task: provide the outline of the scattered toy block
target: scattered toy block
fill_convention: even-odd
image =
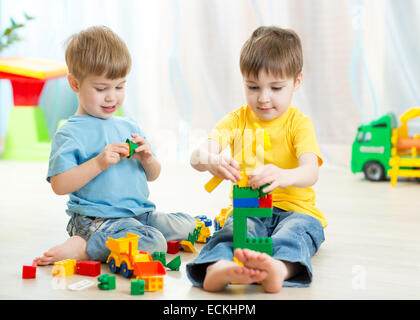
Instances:
[[[179,256],[177,256],[169,262],[166,266],[168,268],[175,271],[179,271],[179,268],[181,264],[181,257]]]
[[[101,262],[97,261],[80,261],[76,263],[76,268],[75,272],[80,275],[91,276],[95,277],[100,275],[101,273]]]
[[[127,156],[128,160],[134,153],[135,155],[135,149],[139,147],[140,146],[134,143],[129,139],[126,139],[126,143],[129,149],[129,155]]]
[[[163,290],[164,283],[163,281],[163,277],[161,276],[146,276],[141,279],[145,281],[145,291],[158,291]]]
[[[54,265],[52,269],[52,275],[55,276],[66,277],[74,274],[75,272],[76,264],[76,260],[74,259],[65,259],[67,260],[62,260],[54,263]]]
[[[32,264],[24,264],[22,270],[22,279],[29,279],[36,278],[36,272],[37,264],[36,262],[32,262]]]
[[[185,251],[188,252],[193,252],[191,253],[195,252],[195,248],[193,244],[190,241],[186,240],[182,240],[180,243],[181,248]]]
[[[133,295],[143,295],[145,291],[145,280],[137,279],[132,279],[131,281],[131,285],[130,294]]]
[[[95,284],[93,281],[87,280],[86,279],[81,281],[68,285],[68,289],[74,291],[80,291],[86,289],[91,286]]]
[[[174,254],[178,253],[179,251],[180,245],[180,241],[178,240],[167,241],[167,253]]]
[[[113,275],[107,274],[105,274],[100,276],[96,279],[99,281],[98,286],[99,289],[104,290],[114,290],[116,287],[116,277],[113,273]]]
[[[165,265],[166,267],[166,256],[165,252],[154,252],[153,255],[153,260],[156,261],[160,261],[164,267]]]

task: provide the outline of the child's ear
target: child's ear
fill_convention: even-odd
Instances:
[[[294,91],[296,92],[300,87],[302,83],[303,79],[303,74],[301,71],[297,76],[294,82]]]
[[[67,78],[71,89],[76,93],[78,93],[80,89],[80,84],[77,78],[72,74],[68,74]]]

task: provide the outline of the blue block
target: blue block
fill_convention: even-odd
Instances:
[[[240,208],[252,208],[259,207],[259,199],[257,198],[234,198],[233,201],[233,207]]]

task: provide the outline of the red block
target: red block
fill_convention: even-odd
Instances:
[[[167,253],[174,254],[178,253],[179,252],[179,248],[180,244],[179,240],[172,240],[167,242]]]
[[[264,197],[261,197],[259,200],[259,207],[262,208],[272,208],[272,194],[269,194]]]
[[[27,264],[23,265],[22,273],[22,277],[23,279],[27,279],[36,278],[36,273],[37,263],[33,262],[32,264]]]
[[[101,274],[101,262],[97,261],[80,261],[76,263],[76,273],[80,275],[92,276],[95,277]]]

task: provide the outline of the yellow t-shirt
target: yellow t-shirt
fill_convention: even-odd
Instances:
[[[279,118],[269,121],[263,120],[257,117],[247,105],[242,107],[228,114],[218,122],[212,131],[209,138],[219,142],[223,151],[229,145],[233,155],[234,151],[238,150],[238,143],[242,144],[244,132],[249,132],[256,129],[255,123],[261,128],[266,130],[270,138],[272,149],[264,151],[264,164],[273,164],[280,168],[287,169],[298,168],[298,158],[304,153],[314,153],[318,158],[318,165],[321,166],[323,162],[311,119],[306,116],[296,107],[290,106],[284,114]],[[273,197],[273,206],[288,211],[293,211],[310,215],[318,219],[324,228],[327,226],[327,222],[321,211],[315,205],[315,191],[310,187],[303,188],[291,187],[277,188],[272,191]],[[246,162],[240,169],[246,169],[247,165]],[[230,209],[228,215],[232,213]]]

